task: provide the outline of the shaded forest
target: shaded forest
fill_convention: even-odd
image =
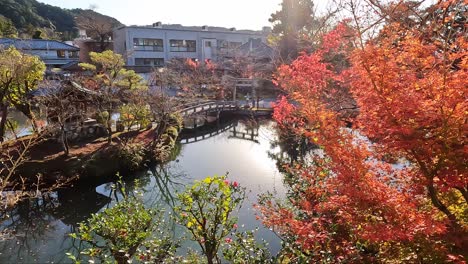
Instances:
[[[65,40],[69,40],[77,36],[77,18],[81,16],[92,17],[101,20],[107,20],[109,24],[120,25],[121,23],[112,17],[106,16],[92,10],[72,9],[71,10],[49,5],[33,0],[0,0],[0,37],[20,37],[49,38]]]

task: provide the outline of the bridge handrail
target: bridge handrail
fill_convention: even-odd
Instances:
[[[204,107],[208,107],[208,109],[219,108],[220,106],[223,108],[227,106],[230,108],[237,108],[238,106],[238,102],[234,101],[205,101],[203,102],[198,102],[196,105],[195,103],[183,105],[176,110],[175,112],[182,114],[190,111],[191,110],[195,110],[199,108],[202,108],[202,110],[205,110]]]
[[[213,100],[208,100],[204,101],[199,101],[186,103],[178,106],[177,109],[179,110],[191,107],[198,105],[204,104],[212,102],[216,102]]]

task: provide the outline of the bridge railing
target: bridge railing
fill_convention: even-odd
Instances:
[[[233,110],[238,108],[239,106],[237,102],[235,101],[206,101],[196,104],[184,105],[177,110],[176,112],[182,115],[183,116],[185,116],[201,112],[204,112],[212,110],[220,111],[227,110]]]

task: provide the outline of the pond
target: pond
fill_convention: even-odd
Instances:
[[[197,180],[203,179],[208,176],[228,174],[228,179],[234,181],[247,188],[247,197],[238,214],[240,229],[249,230],[259,227],[256,238],[266,240],[273,255],[280,250],[280,240],[273,232],[263,227],[260,221],[256,220],[253,205],[257,200],[257,194],[274,191],[279,198],[285,195],[282,177],[269,153],[278,152],[271,144],[276,138],[274,123],[269,120],[246,120],[232,119],[202,131],[184,134],[180,146],[180,152],[174,160],[164,165],[157,166],[134,177],[140,180],[138,188],[142,193],[146,206],[165,207],[167,212],[171,210],[177,192],[183,190]],[[78,223],[87,219],[90,215],[113,205],[115,201],[122,198],[111,189],[112,182],[87,189],[73,189],[63,190],[43,198],[25,201],[8,213],[8,218],[2,223],[2,227],[11,230],[11,238],[0,242],[0,263],[57,263],[72,262],[66,257],[66,252],[75,252],[83,247],[67,235],[75,231]],[[198,250],[198,245],[191,243],[184,243],[179,253],[183,254],[188,247]],[[175,236],[180,236],[181,227],[174,227]]]

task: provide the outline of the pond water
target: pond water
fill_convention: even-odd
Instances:
[[[147,172],[135,175],[141,184],[137,187],[142,193],[146,206],[163,207],[170,211],[175,201],[175,194],[194,182],[208,176],[228,174],[228,179],[234,181],[247,188],[247,197],[237,215],[240,229],[249,230],[259,227],[256,238],[266,240],[272,253],[276,254],[280,249],[280,240],[273,232],[263,227],[255,217],[256,212],[252,205],[257,202],[257,195],[266,192],[274,192],[280,197],[285,195],[285,189],[282,182],[282,176],[276,166],[276,162],[270,158],[269,153],[280,151],[272,148],[271,142],[276,139],[274,123],[268,120],[259,121],[245,120],[229,120],[204,131],[184,135],[180,145],[181,149],[175,160],[164,165],[153,167]],[[70,238],[68,234],[75,231],[78,223],[88,218],[91,214],[111,206],[121,197],[112,190],[112,182],[87,189],[75,189],[63,190],[43,198],[26,201],[10,211],[2,226],[12,232],[11,238],[0,242],[0,263],[60,263],[71,262],[64,253],[78,250],[83,247],[79,242]],[[188,247],[198,250],[198,246],[193,243],[185,243],[180,251],[182,255]],[[182,228],[174,225],[174,233],[176,237],[180,235]]]

